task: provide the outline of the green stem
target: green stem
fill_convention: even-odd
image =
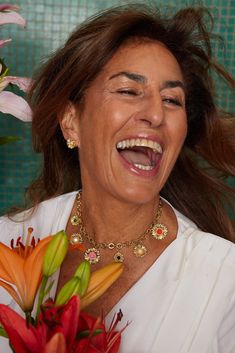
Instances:
[[[41,310],[41,305],[42,305],[45,294],[45,290],[48,279],[48,277],[47,276],[43,276],[41,285],[39,295],[37,308],[36,319],[37,320]]]

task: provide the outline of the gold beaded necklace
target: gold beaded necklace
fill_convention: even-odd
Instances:
[[[124,262],[124,256],[121,251],[125,247],[127,248],[133,246],[133,253],[136,257],[141,258],[145,256],[148,251],[146,247],[143,243],[146,239],[148,235],[151,235],[154,239],[158,240],[162,240],[167,236],[168,232],[168,228],[163,224],[159,222],[162,212],[163,205],[161,199],[160,199],[154,220],[138,238],[122,242],[103,242],[97,243],[87,232],[83,223],[82,214],[82,194],[80,190],[77,195],[76,202],[77,205],[76,210],[77,212],[71,217],[70,221],[73,226],[79,227],[79,232],[73,233],[70,238],[71,245],[82,244],[85,238],[91,246],[91,247],[86,250],[84,254],[84,259],[88,261],[92,264],[94,264],[100,261],[101,255],[100,250],[108,249],[116,251],[113,257],[115,262]]]

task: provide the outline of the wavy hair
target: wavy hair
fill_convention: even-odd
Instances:
[[[161,193],[177,209],[196,223],[200,229],[217,234],[227,239],[234,240],[234,223],[226,211],[227,206],[234,212],[234,188],[225,183],[225,178],[230,175],[235,175],[235,121],[233,117],[217,108],[215,101],[215,90],[212,74],[213,70],[235,89],[235,81],[224,68],[217,63],[212,53],[212,42],[219,39],[213,33],[213,19],[206,8],[189,7],[181,10],[172,16],[163,16],[156,7],[137,4],[111,8],[88,19],[75,30],[63,47],[58,50],[43,67],[36,80],[30,95],[33,112],[32,132],[34,149],[44,155],[43,170],[38,179],[32,183],[27,192],[32,205],[36,205],[43,200],[80,188],[81,184],[79,160],[77,151],[68,149],[59,126],[59,121],[69,101],[80,107],[87,88],[122,44],[133,37],[160,41],[173,53],[181,68],[186,85],[186,107],[188,123],[188,133],[184,145],[176,163]]]

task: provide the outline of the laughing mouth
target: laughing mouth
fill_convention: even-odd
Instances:
[[[126,139],[118,142],[116,146],[119,153],[128,163],[132,164],[135,168],[146,171],[150,171],[155,168],[161,156],[163,151],[161,145],[155,141],[142,138],[135,139]]]

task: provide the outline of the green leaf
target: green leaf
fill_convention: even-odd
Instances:
[[[2,65],[2,69],[0,75],[0,81],[6,76],[9,70],[9,69],[6,65],[3,59],[0,58],[0,64]]]
[[[76,338],[81,338],[88,337],[91,333],[91,331],[89,330],[82,330],[84,331],[80,331],[77,335]],[[92,334],[92,336],[95,336],[103,332],[103,330],[101,329],[96,329]]]
[[[2,145],[10,143],[17,141],[21,140],[20,139],[19,137],[15,136],[3,136],[5,137],[0,137],[0,145]]]
[[[8,337],[3,327],[1,325],[0,328],[0,336],[3,337],[8,338]]]

